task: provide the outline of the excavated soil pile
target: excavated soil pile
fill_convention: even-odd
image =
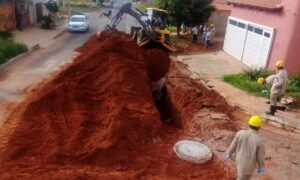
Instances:
[[[150,79],[155,80],[167,69],[169,61],[162,61],[166,56],[161,52],[154,50],[145,53],[123,33],[116,33],[103,32],[100,37],[93,36],[83,47],[78,49],[82,54],[66,69],[59,74],[49,83],[45,85],[33,96],[27,99],[19,108],[22,112],[18,115],[12,114],[9,119],[19,119],[19,125],[11,136],[1,157],[0,179],[144,179],[153,179],[157,178],[172,179],[233,179],[233,175],[222,161],[215,157],[209,162],[203,165],[197,165],[178,160],[172,149],[175,142],[185,137],[183,132],[169,125],[161,124],[159,114],[154,104],[150,88]],[[157,71],[150,63],[158,63],[163,67],[161,71]],[[146,71],[154,68],[154,72]]]
[[[168,99],[168,103],[170,107],[174,123],[178,126],[204,138],[207,140],[211,138],[215,138],[213,134],[223,133],[225,132],[224,136],[232,135],[236,130],[237,132],[237,127],[234,115],[235,109],[228,105],[226,101],[223,97],[213,90],[211,90],[203,85],[204,84],[191,78],[192,75],[180,64],[172,63],[167,79]]]

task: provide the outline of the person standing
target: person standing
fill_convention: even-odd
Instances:
[[[211,35],[211,31],[208,27],[206,34],[205,41],[205,46],[204,44],[205,48],[205,49],[209,48],[207,47],[210,46],[212,34]]]
[[[283,106],[277,106],[277,98],[280,96],[284,95],[286,89],[288,84],[288,75],[287,71],[284,68],[284,62],[280,60],[276,62],[277,71],[278,72],[274,75],[269,76],[266,80],[266,83],[268,83],[272,85],[270,95],[270,106],[269,111],[266,112],[266,114],[274,116],[276,111],[276,110],[280,110],[284,111],[286,108]]]
[[[232,153],[236,152],[237,179],[238,180],[250,180],[251,177],[258,163],[258,169],[257,173],[264,173],[264,156],[265,152],[263,140],[258,133],[259,130],[262,124],[262,117],[254,115],[249,119],[248,124],[250,128],[247,130],[242,130],[237,133],[228,150],[226,155],[225,160],[231,160]]]
[[[205,46],[206,40],[207,26],[208,25],[204,25],[203,27],[202,34],[202,45]]]
[[[216,28],[215,28],[214,24],[209,25],[211,26],[210,29],[211,33],[211,37],[210,44],[213,45],[214,41],[214,37],[216,32]]]
[[[193,44],[197,44],[198,34],[198,29],[195,25],[192,29],[193,39]]]

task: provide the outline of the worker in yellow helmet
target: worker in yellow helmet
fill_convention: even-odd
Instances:
[[[249,126],[249,130],[242,130],[237,133],[228,150],[226,155],[225,160],[231,160],[232,153],[236,153],[237,178],[237,180],[250,180],[251,177],[258,163],[258,168],[257,173],[264,173],[264,152],[265,154],[264,144],[263,140],[258,133],[259,130],[262,125],[262,117],[254,115],[250,118],[248,122]]]
[[[266,112],[266,114],[273,115],[275,115],[276,110],[280,110],[284,111],[286,108],[283,106],[277,106],[277,98],[282,95],[284,94],[288,84],[288,74],[286,70],[284,68],[284,62],[280,60],[276,62],[277,71],[275,75],[273,75],[269,76],[266,80],[266,82],[272,85],[270,95],[270,106],[269,111]]]

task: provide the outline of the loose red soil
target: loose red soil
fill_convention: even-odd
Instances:
[[[173,110],[172,115],[177,125],[182,120],[181,127],[187,131],[181,130],[169,124],[162,124],[151,93],[150,84],[151,80],[155,80],[164,74],[169,63],[168,59],[164,62],[166,55],[157,50],[151,50],[146,53],[141,49],[125,34],[116,32],[103,32],[100,37],[93,36],[84,46],[78,49],[82,54],[68,67],[18,107],[18,113],[11,115],[8,121],[18,119],[19,124],[10,137],[1,155],[0,179],[234,179],[234,176],[223,161],[214,156],[210,162],[202,165],[197,165],[185,162],[177,158],[172,148],[176,141],[186,138],[192,138],[189,134],[188,122],[193,116],[197,110],[205,108],[209,110],[222,112],[230,114],[231,110],[223,99],[216,98],[216,94],[204,91],[204,87],[198,86],[197,90],[192,90],[193,81],[185,76],[186,83],[172,82],[172,75],[181,76],[178,70],[173,66],[168,82],[172,88],[170,99],[179,101],[172,106]],[[223,130],[234,131],[221,120],[219,123],[210,122],[199,129],[201,133],[197,136],[208,140],[204,134],[212,130]],[[162,71],[157,71],[151,64],[151,58],[156,65],[162,59]],[[188,85],[188,88],[181,87]]]

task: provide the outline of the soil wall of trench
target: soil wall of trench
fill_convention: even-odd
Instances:
[[[199,138],[213,147],[217,135],[223,134],[223,138],[231,138],[236,129],[234,124],[233,109],[228,106],[225,100],[216,93],[207,89],[184,74],[173,62],[171,64],[167,78],[167,86],[168,96],[166,104],[170,111],[174,123],[161,122],[159,113],[153,100],[150,86],[150,82],[156,80],[167,72],[170,63],[167,56],[159,50],[141,50],[127,35],[117,32],[103,32],[100,37],[93,36],[85,45],[77,50],[82,54],[75,59],[74,63],[58,74],[54,79],[42,86],[21,104],[10,116],[6,123],[16,124],[12,132],[4,134],[0,132],[1,146],[0,179],[234,179],[234,173],[222,160],[215,156],[208,163],[201,165],[192,164],[178,159],[173,151],[173,146],[178,140],[195,138]]]

